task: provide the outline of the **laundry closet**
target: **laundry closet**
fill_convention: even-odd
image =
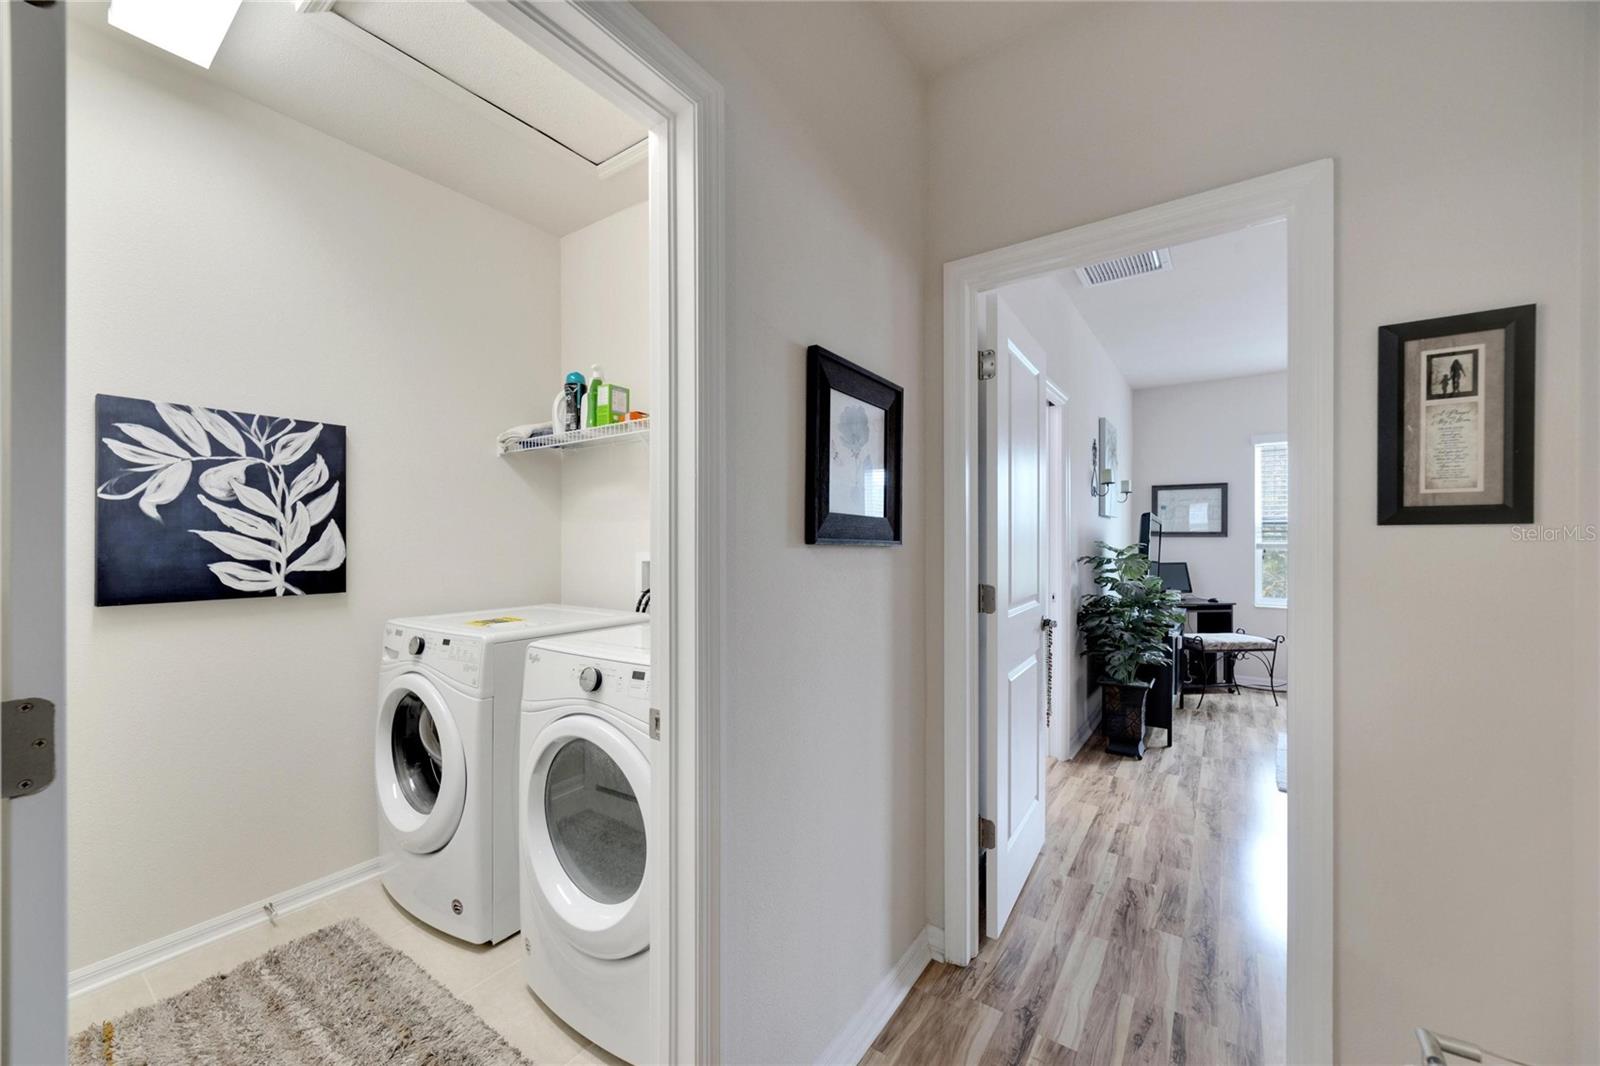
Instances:
[[[210,63],[109,19],[106,3],[71,4],[68,55],[68,721],[70,929],[74,1025],[147,1005],[341,915],[360,917],[532,1059],[617,1049],[528,992],[511,967],[508,991],[488,981],[530,948],[505,930],[469,944],[380,886],[393,863],[379,849],[385,759],[433,793],[400,795],[420,818],[453,789],[488,790],[440,778],[453,742],[419,699],[383,710],[380,671],[413,660],[447,684],[487,685],[490,668],[523,670],[530,639],[561,636],[544,658],[550,697],[607,699],[647,718],[651,486],[652,357],[648,129],[490,16],[466,3],[270,2],[243,3]],[[547,773],[552,804],[585,776],[617,811],[578,848],[616,849],[616,820],[643,832],[620,769],[588,766],[579,746]],[[643,892],[643,836],[626,859],[552,851],[564,870],[618,907],[618,892]],[[482,756],[497,775],[518,775],[518,683],[483,699],[503,701]],[[516,792],[506,783],[493,848],[515,847]],[[417,766],[383,751],[385,728],[416,741]],[[589,614],[549,615],[523,607],[581,607]],[[455,616],[437,632],[418,620]]]

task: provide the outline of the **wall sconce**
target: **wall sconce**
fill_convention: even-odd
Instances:
[[[1125,502],[1131,495],[1131,484],[1130,480],[1114,481],[1112,469],[1099,467],[1098,440],[1091,438],[1091,483],[1090,488],[1091,496],[1097,498],[1108,495],[1115,490],[1118,494],[1117,503]]]

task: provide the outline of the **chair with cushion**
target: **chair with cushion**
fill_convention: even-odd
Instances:
[[[1285,636],[1266,637],[1249,634],[1241,628],[1231,633],[1184,633],[1184,647],[1196,655],[1201,663],[1208,661],[1211,655],[1221,655],[1224,661],[1223,686],[1231,693],[1237,693],[1238,687],[1234,680],[1234,664],[1242,657],[1254,659],[1266,668],[1274,706],[1278,705],[1275,680],[1275,668],[1277,649],[1285,640]],[[1202,668],[1199,681],[1184,685],[1184,693],[1197,690],[1202,704],[1207,689],[1216,686],[1206,683]]]

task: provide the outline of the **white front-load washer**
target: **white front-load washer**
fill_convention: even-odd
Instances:
[[[548,604],[394,620],[384,626],[375,735],[374,766],[379,809],[379,841],[383,883],[393,899],[415,917],[453,936],[474,943],[497,943],[518,931],[516,815],[516,743],[523,668],[527,644],[537,637],[635,622],[641,616],[621,612]]]
[[[649,989],[650,877],[654,862],[648,840],[652,811],[652,779],[660,742],[652,728],[649,624],[634,625],[534,641],[527,649],[521,720],[518,812],[525,978],[532,992],[568,1024],[608,1052],[634,1063],[651,1062],[654,1025]]]

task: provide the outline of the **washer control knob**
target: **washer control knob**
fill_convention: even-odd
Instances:
[[[420,655],[423,651],[425,647],[425,640],[420,636],[412,636],[409,641],[408,646],[408,650],[411,655]]]
[[[579,677],[579,685],[586,692],[593,693],[601,687],[602,677],[600,671],[592,666],[582,668]]]

